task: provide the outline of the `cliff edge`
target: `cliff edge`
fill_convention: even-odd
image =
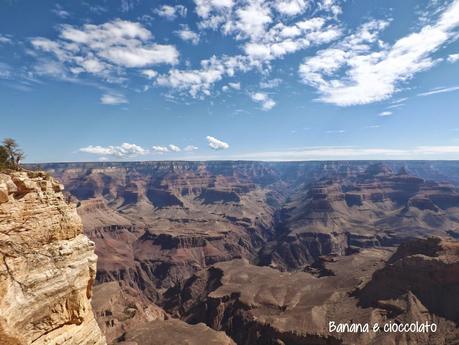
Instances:
[[[95,278],[97,257],[94,253],[94,244],[82,233],[82,224],[74,205],[67,204],[62,193],[63,186],[43,172],[22,172],[0,172],[0,344],[5,345],[106,345],[105,340],[95,320],[91,306],[92,287]]]

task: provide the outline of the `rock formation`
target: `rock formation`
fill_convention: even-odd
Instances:
[[[62,192],[63,186],[43,172],[10,172],[0,174],[0,345],[38,345],[42,344],[77,345],[102,345],[106,344],[94,317],[91,305],[92,290],[96,274],[96,256],[94,252],[94,244],[83,233],[82,224],[74,205],[67,204]]]
[[[219,331],[223,330],[239,344],[326,344],[345,343],[368,344],[409,344],[419,340],[421,344],[427,344],[426,338],[333,334],[326,331],[327,321],[360,321],[437,320],[445,336],[428,338],[431,343],[448,344],[456,337],[454,321],[448,314],[437,312],[445,302],[434,303],[419,291],[399,289],[393,295],[397,308],[387,299],[372,300],[375,282],[371,283],[374,271],[387,272],[392,262],[384,263],[398,246],[408,241],[434,236],[445,239],[459,239],[459,176],[456,162],[304,162],[275,163],[261,162],[106,162],[88,163],[49,164],[43,167],[65,183],[69,198],[77,202],[85,233],[95,242],[98,261],[94,306],[98,323],[112,343],[133,341],[150,337],[147,324],[172,331],[170,316],[195,324],[202,322]],[[440,265],[434,265],[429,275],[442,270]],[[409,272],[398,272],[414,278]]]
[[[184,283],[181,288],[170,289],[165,295],[165,307],[174,315],[190,323],[204,322],[216,330],[224,330],[240,345],[263,345],[286,344],[291,345],[314,344],[341,344],[368,345],[391,344],[456,344],[459,339],[457,320],[459,285],[457,281],[457,265],[459,261],[459,243],[442,242],[437,238],[410,242],[390,258],[390,251],[379,249],[366,249],[348,256],[334,257],[328,259],[325,265],[330,274],[319,278],[307,272],[283,272],[267,267],[254,266],[243,260],[235,260],[218,264],[196,274]],[[383,325],[393,323],[436,323],[437,332],[331,332],[328,323],[332,321],[338,324],[376,324]],[[423,252],[423,248],[437,246],[434,253]],[[405,247],[417,247],[418,251],[409,251]]]
[[[196,345],[236,345],[232,339],[227,336],[224,332],[213,330],[202,323],[194,325],[188,324],[179,320],[172,319],[165,321],[154,321],[137,326],[130,330],[123,336],[123,340],[117,344],[122,345],[175,345],[179,344]]]
[[[271,243],[267,243],[262,251],[260,259],[262,264],[274,266],[284,270],[294,270],[301,269],[317,260],[318,256],[333,254],[344,255],[360,248],[398,245],[408,239],[436,236],[448,238],[452,234],[459,233],[459,190],[453,184],[429,181],[409,174],[404,170],[395,174],[386,165],[376,164],[367,167],[364,171],[333,178],[326,177],[296,190],[290,197],[288,202],[281,208],[277,235]]]

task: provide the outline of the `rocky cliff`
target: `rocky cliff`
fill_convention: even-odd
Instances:
[[[94,252],[94,245],[83,233],[82,224],[74,205],[67,203],[62,192],[63,186],[43,172],[8,172],[0,174],[0,345],[39,345],[43,344],[76,345],[102,345],[106,344],[94,317],[91,305],[92,289],[96,273],[96,256]]]

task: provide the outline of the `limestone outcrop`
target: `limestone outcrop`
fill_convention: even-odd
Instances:
[[[106,345],[105,339],[101,333],[93,314],[91,305],[92,287],[95,279],[97,257],[94,253],[94,245],[83,233],[82,224],[74,205],[67,203],[62,192],[63,186],[43,172],[30,172],[23,171],[0,173],[0,345]]]

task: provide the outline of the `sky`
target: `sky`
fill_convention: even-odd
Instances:
[[[459,159],[459,0],[249,0],[200,0],[178,1],[104,0],[96,1],[0,0],[0,138],[14,137],[26,153],[26,162],[102,161],[127,160],[276,160],[399,159]]]

